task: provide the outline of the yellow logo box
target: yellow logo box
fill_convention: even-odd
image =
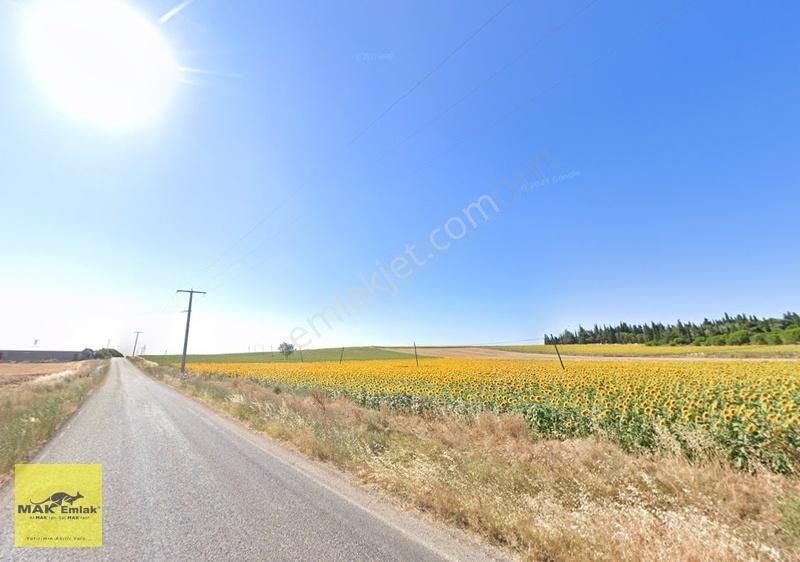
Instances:
[[[16,464],[15,469],[15,547],[68,547],[102,547],[103,529],[103,514],[102,510],[103,492],[102,464]]]

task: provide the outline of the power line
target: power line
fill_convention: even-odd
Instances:
[[[556,36],[599,0],[590,0],[574,12],[559,24],[552,28],[543,36],[538,40],[521,51],[514,57],[488,76],[481,80],[463,95],[443,110],[417,128],[400,141],[392,150],[398,148],[425,129],[438,121],[452,110],[479,90],[486,84],[492,81],[504,72],[526,57],[538,47],[545,43],[549,39]]]
[[[567,81],[568,76],[555,81],[548,86],[541,89],[533,95],[523,100],[499,116],[506,117],[515,113],[534,101],[557,88]],[[670,11],[645,29],[646,34],[652,32],[663,26],[684,11],[697,0],[688,0],[677,9]],[[417,172],[429,169],[429,164],[461,145],[467,138],[465,134],[457,141],[449,146],[445,151],[432,155],[415,168]],[[593,66],[622,48],[620,47],[599,55],[590,61]],[[427,126],[438,120],[439,117],[435,117],[425,125],[409,135],[406,140],[415,135]],[[448,112],[464,100],[459,100],[444,111]],[[414,175],[404,175],[405,180]],[[588,4],[578,11],[580,12],[587,8]],[[396,148],[402,145],[404,141],[394,146]],[[378,157],[382,157],[389,153],[384,153]],[[492,122],[499,122],[499,117]],[[593,3],[597,0],[592,0],[589,4]],[[573,14],[569,19],[575,18]]]
[[[226,281],[220,281],[225,278],[225,274],[237,265],[255,253],[266,245],[272,239],[266,235],[258,244],[242,255],[228,262],[226,267],[215,275],[210,277],[208,281],[214,280],[219,282],[210,288],[214,290],[221,286]],[[290,201],[299,192],[295,191],[292,196],[288,197],[282,201],[282,203],[272,209],[259,224],[262,224]],[[240,238],[240,241],[247,237],[245,236]],[[255,230],[254,227],[251,232]],[[234,244],[231,248],[236,245]]]
[[[540,39],[521,51],[516,56],[487,77],[475,84],[469,91],[425,123],[413,131],[388,150],[380,154],[377,159],[380,160],[403,145],[422,131],[432,125],[480,89],[487,82],[491,81],[532,52],[536,48],[540,46],[547,40],[555,36],[564,29],[599,0],[590,0],[559,24],[551,29]],[[363,131],[356,138],[359,138],[404,98],[415,90],[448,60],[459,51],[473,38],[503,12],[512,2],[508,2],[444,59],[416,85],[404,95],[400,96],[385,112],[380,115]],[[266,240],[243,256],[233,262],[234,266],[260,248]],[[267,220],[265,218],[238,240],[234,245],[245,238],[261,224]],[[281,203],[281,207],[298,193],[296,189],[288,198]],[[222,279],[230,266],[217,275],[218,280]],[[214,287],[219,288],[226,281],[222,281]],[[547,90],[552,89],[561,82],[559,81]],[[346,146],[351,146],[355,138]],[[435,157],[428,161],[433,161]]]
[[[510,0],[493,14],[461,42],[456,48],[452,50],[430,70],[416,81],[411,87],[397,98],[385,109],[368,123],[365,127],[353,136],[344,148],[350,148],[355,142],[359,140],[398,105],[412,94],[442,68],[459,52],[495,20],[512,4],[514,0]],[[286,198],[252,226],[242,235],[236,239],[206,268],[201,271],[202,276],[219,264],[226,255],[242,241],[247,238],[270,218],[278,210],[283,207],[297,195],[298,190],[294,189]],[[244,256],[230,264],[222,272],[223,274],[234,265],[261,247],[266,240]],[[320,165],[313,172],[319,172]]]
[[[384,157],[392,151],[398,148],[425,129],[432,125],[476,92],[484,85],[521,60],[536,48],[540,46],[548,39],[552,38],[562,31],[599,0],[590,0],[555,27],[550,29],[542,38],[524,49],[513,59],[504,65],[477,84],[470,90],[435,116],[413,131],[391,149],[381,154],[379,158]],[[519,103],[508,111],[502,114],[503,117],[514,113],[535,100],[557,88],[565,82],[565,77],[554,82],[549,86],[540,90],[532,96]],[[677,9],[669,11],[666,15],[658,19],[652,26],[648,26],[647,32],[655,30],[662,26],[688,8],[696,0],[688,0]],[[594,64],[618,50],[617,48],[593,58],[591,62]],[[417,169],[427,169],[427,164],[437,159],[437,154],[427,160]],[[466,137],[462,137],[461,141],[456,142],[450,149],[462,143]],[[217,288],[223,285],[224,281],[216,285]],[[224,270],[218,279],[224,278]],[[254,248],[247,255],[251,254],[258,248]],[[243,256],[237,263],[247,256]]]
[[[207,275],[215,267],[222,262],[224,257],[237,246],[271,218],[297,195],[297,190],[294,190],[277,205],[275,206],[263,216],[254,223],[253,226],[227,246],[225,250],[207,267],[200,272],[200,275]],[[216,276],[218,278],[232,267],[261,247],[267,242],[267,237],[262,242],[245,254],[229,262],[221,272]]]
[[[393,109],[398,104],[408,97],[451,59],[507,9],[514,2],[511,0],[505,4],[452,51],[416,82],[405,92],[397,98],[382,112],[370,122],[358,133],[350,140],[347,146],[349,147],[358,140]]]
[[[447,108],[439,115],[425,124],[420,128],[408,135],[400,144],[401,145],[406,141],[414,136],[429,125],[435,122],[442,116],[458,105],[478,89],[480,84]],[[689,7],[694,2],[690,1],[683,4],[680,9],[673,11],[656,21],[652,28],[656,29],[660,27]],[[517,110],[522,106],[537,98],[541,95],[548,92],[558,86],[564,80],[558,80],[549,87],[539,92],[534,96],[523,101],[506,114],[510,114]],[[369,128],[391,109],[398,102],[415,90],[421,83],[420,82],[390,106],[388,110],[375,119],[367,128],[356,136],[350,144],[369,130]],[[590,0],[588,3],[559,26],[553,30],[554,32],[559,30],[564,27],[590,6],[598,0]],[[544,340],[540,338],[532,338],[530,339],[523,339],[501,342],[489,342],[472,345],[496,345],[505,343],[528,342],[543,342]],[[513,62],[506,65],[488,77],[487,80],[491,80],[511,65]],[[264,242],[234,262],[237,263],[257,250]],[[246,233],[240,240],[245,238],[258,226],[266,219],[264,219]],[[540,44],[544,40],[542,39],[527,49],[523,56],[529,51]],[[511,1],[489,20],[494,19],[501,12],[510,5]],[[560,354],[556,346],[556,352],[561,363],[562,369],[564,366]],[[602,59],[602,54],[591,61],[596,62]],[[189,320],[187,316],[187,339],[188,337]],[[186,343],[184,345],[184,360],[185,362]],[[447,58],[459,50],[463,44],[452,53]],[[191,311],[191,294],[190,297],[190,306],[189,315]],[[281,204],[281,206],[287,202],[291,197]],[[423,82],[427,79],[427,75],[422,81]],[[192,291],[199,293],[201,291]],[[183,292],[191,292],[189,291],[180,291]],[[237,244],[235,242],[233,246]],[[472,38],[470,37],[467,41]]]

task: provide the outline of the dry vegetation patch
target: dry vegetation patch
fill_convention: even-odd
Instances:
[[[63,420],[76,410],[91,391],[103,380],[108,368],[108,361],[86,361],[79,364],[69,363],[73,370],[42,373],[14,384],[0,385],[0,483],[5,479],[15,463],[25,460],[58,429]]]
[[[66,372],[74,372],[83,368],[84,362],[57,362],[33,363],[21,362],[19,363],[0,363],[0,389],[5,387],[18,385],[39,377],[52,374]]]

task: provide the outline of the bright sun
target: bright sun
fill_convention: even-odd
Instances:
[[[149,123],[156,119],[169,99],[177,81],[179,70],[169,46],[157,28],[126,4],[118,0],[33,0],[25,9],[23,18],[23,40],[29,62],[48,96],[63,109],[86,120],[105,127],[126,129]]]

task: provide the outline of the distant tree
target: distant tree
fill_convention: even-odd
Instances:
[[[729,345],[741,345],[745,344],[750,343],[750,336],[746,330],[738,330],[731,333],[726,336],[726,343]]]
[[[282,342],[278,348],[279,352],[283,354],[286,359],[295,351],[295,346],[286,342]]]
[[[94,357],[98,359],[105,359],[115,357],[123,357],[123,354],[115,349],[103,348],[94,352]]]

